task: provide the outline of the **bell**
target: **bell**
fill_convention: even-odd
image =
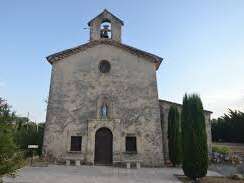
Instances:
[[[109,38],[108,33],[108,32],[109,31],[105,30],[104,29],[102,38]]]
[[[108,25],[104,25],[102,30],[101,31],[101,38],[109,38],[108,32],[110,31],[109,28],[109,26]]]

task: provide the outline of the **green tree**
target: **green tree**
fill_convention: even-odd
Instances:
[[[4,99],[0,97],[0,123],[8,123],[13,121],[15,117],[15,113],[13,112],[11,112],[11,108],[5,99]]]
[[[8,125],[0,124],[0,175],[11,171],[14,170],[15,164],[14,166],[14,161],[12,161],[14,157],[16,149],[17,149],[15,144],[13,140],[12,131],[10,127]]]
[[[189,95],[185,94],[183,101],[183,105],[181,119],[182,134],[183,146],[183,170],[185,175],[195,180],[199,178],[203,177],[207,174],[208,164],[208,160],[207,137],[205,124],[205,120],[202,102],[199,96],[196,94]]]
[[[243,134],[244,128],[244,113],[240,111],[236,111],[229,109],[228,113],[226,114],[225,114],[217,119],[213,119],[211,123],[212,125],[212,135],[213,141],[233,142],[236,143],[243,143],[244,141],[244,132]]]
[[[10,105],[5,100],[0,97],[0,174],[8,173],[13,171],[23,165],[23,155],[32,155],[28,150],[27,146],[30,144],[35,144],[39,145],[39,149],[37,149],[37,154],[41,155],[43,132],[44,124],[37,124],[32,122],[28,122],[29,120],[24,117],[20,117],[16,116],[14,112],[12,112]]]
[[[12,110],[11,109],[6,100],[3,100],[0,96],[0,175],[6,173],[10,172],[16,169],[18,165],[18,159],[19,161],[18,154],[17,155],[16,152],[17,148],[15,143],[14,140],[13,134],[14,130],[12,123],[15,117],[14,113],[10,111]]]
[[[169,158],[173,165],[173,166],[178,165],[181,163],[181,145],[180,138],[181,140],[180,127],[180,123],[179,114],[178,110],[176,106],[171,106],[169,111],[168,120],[168,142],[169,154]]]
[[[42,151],[43,136],[44,130],[44,123],[37,124],[32,122],[30,122],[28,123],[22,124],[18,126],[18,130],[16,130],[15,135],[15,141],[19,148],[23,150],[26,150],[27,153],[26,156],[31,156],[31,153],[29,149],[28,151],[28,145],[37,145],[40,147],[34,151],[40,156]]]

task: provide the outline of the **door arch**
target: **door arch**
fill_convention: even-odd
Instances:
[[[113,142],[113,136],[111,131],[107,128],[104,127],[97,130],[95,136],[95,156],[94,160],[95,164],[111,165],[112,164],[112,160]]]

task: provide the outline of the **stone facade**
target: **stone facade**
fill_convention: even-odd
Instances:
[[[154,65],[145,59],[137,56],[115,47],[101,44],[56,62],[52,63],[52,75],[50,93],[47,115],[47,119],[45,135],[45,145],[46,151],[57,157],[62,157],[69,149],[69,140],[71,135],[81,134],[82,138],[82,153],[86,154],[94,153],[91,146],[94,141],[94,133],[97,129],[97,126],[102,127],[101,124],[110,129],[115,137],[119,138],[118,141],[114,141],[114,153],[120,152],[124,154],[124,137],[128,134],[135,134],[138,138],[138,154],[141,154],[142,158],[146,158],[145,164],[150,164],[155,157],[158,161],[154,163],[160,163],[162,149],[161,145],[160,114]],[[99,106],[105,98],[108,102],[110,113],[108,121],[99,119]],[[111,71],[105,74],[101,73],[98,68],[99,62],[105,59],[111,63]],[[92,163],[92,156],[89,155],[88,161]],[[88,131],[92,133],[88,135]]]
[[[167,142],[166,121],[161,129],[160,110],[166,114],[168,109],[168,104],[160,102],[159,106],[156,72],[162,60],[160,57],[123,44],[122,45],[120,35],[123,22],[106,10],[87,24],[91,27],[91,40],[86,44],[51,55],[47,59],[52,65],[52,69],[47,113],[44,137],[43,154],[49,159],[64,160],[66,156],[82,157],[85,164],[93,164],[95,157],[95,150],[96,132],[102,128],[106,128],[110,130],[113,136],[112,147],[112,158],[113,162],[139,159],[144,166],[162,166],[167,156]],[[106,20],[111,22],[112,37],[107,39],[99,38],[100,31],[92,32],[95,26],[97,30],[101,23]],[[131,136],[136,137],[136,141],[137,153],[126,153],[126,136]],[[75,153],[70,151],[71,141],[71,136],[82,136],[81,150]],[[99,65],[104,59],[110,63],[110,69],[108,73],[102,73],[99,69]],[[101,117],[101,107],[105,104],[108,109],[106,118]],[[207,113],[207,117],[210,117],[210,113]],[[163,118],[167,119],[166,115]]]

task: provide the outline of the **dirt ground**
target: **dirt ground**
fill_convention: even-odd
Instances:
[[[199,180],[201,181],[198,182],[203,183],[244,183],[244,180],[235,180],[225,177],[205,177]],[[188,183],[192,182],[189,178],[185,177],[178,177],[179,180],[184,183]]]

